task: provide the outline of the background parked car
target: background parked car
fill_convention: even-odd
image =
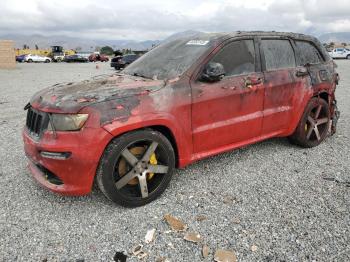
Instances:
[[[101,54],[91,54],[89,57],[89,61],[91,62],[95,62],[99,61],[104,62],[108,62],[109,60],[110,59],[106,56]]]
[[[24,54],[25,55],[20,55],[16,56],[16,61],[19,62],[24,62],[25,60],[26,55]]]
[[[34,62],[42,62],[49,63],[53,60],[49,57],[36,55],[29,54],[25,56],[24,61],[29,63]]]
[[[67,62],[87,62],[89,61],[88,58],[78,55],[73,55],[69,56],[65,56],[64,61]]]
[[[89,57],[92,53],[93,52],[87,51],[78,51],[74,54],[77,55],[79,55],[80,56],[88,59]]]
[[[130,64],[139,58],[141,56],[134,54],[127,54],[129,55],[119,56],[115,56],[115,57],[111,59],[111,67],[113,67],[117,70],[119,70],[126,67],[126,66]]]
[[[349,59],[350,59],[350,50],[345,48],[336,48],[332,50],[333,51],[328,52],[330,56],[334,59],[338,58]]]

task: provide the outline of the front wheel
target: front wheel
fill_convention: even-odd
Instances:
[[[299,123],[293,135],[288,139],[293,143],[303,147],[314,147],[318,145],[325,139],[327,135],[329,130],[330,120],[330,113],[328,103],[324,99],[318,98],[312,98],[309,102],[306,107],[303,115],[299,122]]]
[[[107,147],[100,161],[99,167],[96,176],[97,183],[102,192],[111,200],[123,206],[132,207],[142,206],[158,198],[164,191],[170,182],[175,165],[175,155],[171,144],[167,138],[159,132],[151,130],[140,130],[125,134],[113,140]]]
[[[350,55],[346,55],[348,56],[345,58],[350,60]]]
[[[51,60],[47,59],[46,58],[45,63],[50,63],[50,61]]]

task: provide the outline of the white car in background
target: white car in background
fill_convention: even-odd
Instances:
[[[346,59],[350,59],[350,50],[346,48],[336,48],[332,50],[333,51],[328,52],[330,56],[334,59],[339,59],[341,58]]]
[[[49,63],[53,60],[49,57],[36,55],[29,54],[25,56],[24,62],[32,63],[30,62],[42,62]]]

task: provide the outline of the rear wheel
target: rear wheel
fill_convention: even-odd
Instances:
[[[289,137],[290,141],[293,143],[303,147],[313,147],[319,145],[326,137],[328,133],[330,121],[330,113],[328,103],[324,99],[318,98],[312,98],[308,104],[300,121],[295,131],[291,137]]]
[[[50,61],[51,60],[47,59],[46,58],[45,63],[50,63]]]
[[[171,179],[175,164],[175,158],[174,151],[171,144],[165,136],[158,132],[151,130],[140,130],[123,135],[112,141],[106,149],[100,162],[96,177],[97,183],[102,192],[111,200],[121,205],[129,207],[134,207],[144,205],[152,201],[161,195],[168,185]]]
[[[350,55],[346,55],[348,56],[345,58],[350,59]]]

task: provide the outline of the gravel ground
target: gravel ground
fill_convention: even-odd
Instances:
[[[96,69],[94,64],[19,64],[14,71],[0,71],[0,160],[0,261],[78,261],[112,261],[116,251],[128,251],[134,246],[143,242],[146,231],[153,228],[157,230],[155,243],[144,245],[144,250],[150,253],[147,261],[155,261],[158,256],[166,257],[172,261],[202,261],[201,245],[184,241],[182,233],[167,232],[170,228],[163,220],[163,216],[169,213],[179,218],[187,224],[190,230],[199,232],[212,251],[206,261],[212,261],[214,249],[222,248],[234,251],[239,261],[350,261],[350,218],[349,214],[350,188],[346,181],[350,183],[350,120],[350,91],[350,61],[337,61],[342,81],[336,93],[342,115],[338,127],[338,133],[314,149],[303,149],[290,145],[286,139],[273,139],[198,162],[182,170],[177,170],[169,188],[161,198],[146,206],[134,209],[123,208],[110,202],[97,190],[87,197],[60,197],[39,187],[32,179],[26,169],[26,160],[23,150],[21,130],[26,118],[23,107],[34,92],[55,83],[84,79],[95,75],[113,72],[108,64],[101,64],[100,69]],[[201,221],[195,220],[197,215],[203,215],[208,219]],[[138,261],[135,257],[129,257],[128,261]]]

